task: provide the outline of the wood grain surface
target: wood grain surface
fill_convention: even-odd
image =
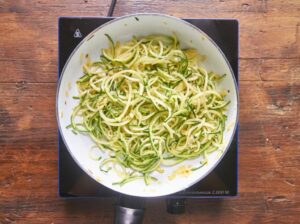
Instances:
[[[158,12],[186,18],[237,18],[240,23],[240,103],[239,197],[230,199],[206,200],[189,200],[186,213],[182,215],[171,215],[166,213],[164,199],[152,199],[147,202],[146,224],[155,223],[169,224],[174,223],[300,223],[300,0],[192,0],[188,1],[182,0],[118,0],[115,11],[115,16],[138,12]],[[55,99],[57,75],[57,16],[106,16],[110,2],[98,0],[0,0],[0,184],[0,223],[105,223],[113,223],[114,201],[109,199],[85,200],[65,200],[57,197],[57,128],[55,114]]]

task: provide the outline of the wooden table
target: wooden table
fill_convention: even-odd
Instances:
[[[239,172],[239,190],[240,194],[238,198],[219,200],[189,200],[185,215],[170,215],[165,212],[164,200],[158,199],[149,200],[144,223],[300,223],[300,42],[300,1],[296,0],[218,0],[163,1],[155,0],[118,0],[114,16],[138,12],[161,12],[179,17],[200,18],[237,18],[240,22],[240,133]],[[0,223],[112,223],[114,201],[109,199],[89,200],[65,200],[57,197],[57,127],[55,115],[55,99],[57,75],[57,16],[106,16],[110,2],[106,0],[38,0],[32,1],[16,0],[12,1],[0,0],[0,185]]]

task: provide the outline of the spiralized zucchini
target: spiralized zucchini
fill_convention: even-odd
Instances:
[[[130,181],[144,178],[146,185],[157,179],[150,175],[155,171],[163,173],[163,166],[172,166],[186,160],[205,155],[221,147],[226,117],[225,113],[228,102],[224,101],[225,93],[217,90],[216,86],[223,76],[210,72],[199,66],[202,58],[195,49],[181,49],[176,36],[152,35],[139,38],[134,37],[126,43],[115,42],[107,35],[109,42],[109,48],[103,49],[99,60],[95,61],[87,60],[83,67],[83,75],[77,82],[79,95],[73,98],[80,101],[73,111],[70,127],[76,132],[88,134],[100,149],[107,153],[108,157],[100,162],[100,171],[107,172],[113,168],[121,178],[119,182],[113,183],[122,185]],[[191,170],[197,170],[196,166]]]

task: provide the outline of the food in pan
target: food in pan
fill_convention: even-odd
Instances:
[[[203,156],[202,164],[198,164],[191,168],[192,171],[198,169],[205,163],[207,154],[221,147],[226,118],[226,106],[231,102],[224,100],[226,93],[217,88],[218,83],[225,75],[219,75],[200,66],[203,58],[195,49],[181,49],[177,36],[152,35],[141,37],[134,37],[129,41],[124,43],[114,42],[110,36],[106,35],[109,41],[109,47],[103,50],[99,60],[94,61],[88,60],[83,66],[83,75],[77,82],[79,95],[72,97],[78,100],[78,104],[73,110],[70,127],[74,133],[87,134],[92,138],[96,145],[108,157],[104,158],[94,155],[90,157],[100,160],[99,164],[101,172],[109,172],[112,168],[119,174],[120,180],[114,184],[122,185],[133,180],[142,179],[148,184],[157,180],[152,174],[156,172],[163,172],[163,166],[173,166],[187,160]]]

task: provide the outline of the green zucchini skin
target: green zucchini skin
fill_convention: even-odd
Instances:
[[[158,180],[153,176],[162,172],[162,167],[169,166],[174,166],[186,160],[202,157],[201,164],[191,168],[191,172],[202,168],[207,162],[207,154],[220,148],[222,144],[225,127],[227,106],[231,103],[225,100],[225,94],[216,87],[225,75],[219,75],[200,66],[203,58],[195,49],[181,49],[176,36],[152,35],[138,38],[134,37],[129,41],[125,43],[114,42],[110,35],[106,34],[110,46],[104,50],[97,61],[87,61],[83,67],[83,76],[77,80],[78,96],[72,96],[78,103],[74,109],[68,127],[76,134],[88,134],[94,141],[97,148],[108,154],[108,157],[91,155],[92,159],[99,161],[99,171],[106,173],[113,169],[120,176],[120,180],[112,184],[122,186],[129,182],[141,179],[148,185]]]

